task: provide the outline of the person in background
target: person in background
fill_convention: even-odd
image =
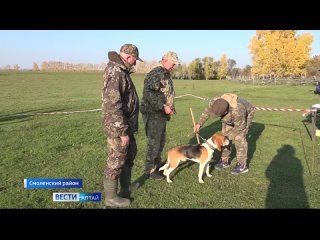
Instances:
[[[166,126],[172,115],[175,114],[175,110],[174,101],[175,95],[173,82],[171,78],[171,72],[177,64],[180,64],[180,60],[178,59],[178,55],[174,52],[169,51],[164,54],[161,61],[161,65],[154,68],[147,74],[144,80],[143,96],[141,103],[140,110],[142,114],[146,135],[148,140],[146,153],[145,174],[147,178],[160,180],[165,178],[158,170],[162,163],[161,156],[165,143],[166,135]]]
[[[235,144],[236,152],[236,157],[237,163],[235,168],[230,172],[233,174],[239,174],[248,172],[247,163],[248,144],[246,138],[248,132],[255,112],[255,107],[250,103],[246,100],[234,94],[230,93],[226,93],[219,97],[215,97],[209,102],[209,106],[204,110],[199,120],[194,128],[194,132],[198,133],[200,129],[210,116],[214,118],[219,116],[222,123],[222,133],[226,136]],[[215,169],[222,169],[226,168],[230,166],[229,157],[231,153],[232,147],[232,143],[227,147],[223,148],[221,156],[220,162],[215,165]]]
[[[137,46],[130,44],[125,44],[121,47],[119,55],[115,50],[108,52],[109,61],[104,71],[103,79],[102,98],[102,119],[103,129],[107,137],[107,146],[108,156],[105,167],[103,180],[105,195],[105,205],[116,207],[128,207],[130,204],[130,196],[131,172],[135,157],[137,153],[137,147],[134,135],[138,130],[139,98],[134,83],[129,75],[135,71],[136,60],[142,61],[139,57],[139,52]],[[119,195],[117,193],[119,180],[121,189]]]
[[[320,81],[317,81],[315,91],[314,89],[314,94],[320,94]]]

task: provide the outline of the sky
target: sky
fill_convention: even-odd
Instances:
[[[201,58],[206,56],[211,57],[216,61],[225,53],[227,57],[235,60],[237,64],[236,67],[243,68],[247,65],[252,65],[250,53],[248,47],[250,40],[255,34],[256,30],[0,30],[0,69],[11,64],[11,68],[16,64],[20,65],[20,69],[32,69],[33,63],[37,63],[40,68],[42,61],[59,61],[73,63],[99,64],[108,62],[107,55],[108,51],[119,51],[122,45],[126,43],[132,43],[138,47],[140,58],[147,61],[160,60],[163,54],[167,51],[173,51],[177,53],[181,61],[188,64],[196,58]],[[320,30],[299,30],[298,35],[306,32],[310,32],[314,38],[312,45],[311,57],[315,55],[320,55]]]

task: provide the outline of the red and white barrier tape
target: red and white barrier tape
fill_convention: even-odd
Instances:
[[[312,112],[312,109],[299,109],[285,108],[281,108],[263,107],[255,107],[256,110],[267,111],[274,111],[291,112],[305,112],[301,115],[304,116],[304,117],[308,115]],[[200,99],[208,101],[210,101],[210,99],[197,96],[190,94],[186,94],[176,97],[177,98],[182,98],[180,97],[191,96]]]
[[[87,112],[92,112],[101,111],[101,109],[94,109],[92,110],[84,110],[65,112],[54,112],[34,113],[25,113],[10,115],[4,116],[0,116],[0,118],[4,117],[13,116],[26,116],[45,115],[50,115],[69,114]],[[299,112],[303,111],[304,113],[301,115],[304,116],[304,117],[308,115],[313,111],[317,111],[317,108],[316,110],[310,109],[299,109],[285,108],[281,108],[261,107],[255,107],[256,110],[269,111],[274,111],[293,112]],[[198,96],[191,94],[186,94],[184,95],[183,95],[175,97],[176,99],[181,98],[187,96],[192,96],[192,97],[207,101],[210,101],[211,99]]]
[[[280,108],[264,107],[255,107],[256,110],[269,111],[284,111],[295,112],[308,111],[311,109],[298,109],[284,108]]]
[[[291,112],[305,112],[301,115],[304,117],[308,115],[312,112],[312,109],[300,109],[284,108],[279,108],[263,107],[255,107],[256,110],[269,111],[274,111]]]
[[[186,95],[176,96],[175,99],[181,98],[187,96],[192,96],[192,97],[207,101],[210,101],[212,99],[205,98],[191,94],[184,94]]]
[[[92,110],[80,110],[76,111],[62,112],[50,112],[36,113],[38,112],[34,113],[35,112],[27,113],[16,114],[10,115],[0,116],[0,118],[6,117],[19,116],[30,116],[47,115],[55,115],[68,114],[79,113],[88,112],[92,112],[101,111],[101,109],[94,109]]]

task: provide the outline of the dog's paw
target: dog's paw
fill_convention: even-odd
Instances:
[[[205,182],[201,179],[200,181],[199,179],[199,183],[203,183]]]
[[[212,175],[211,174],[207,174],[208,177],[212,177]]]
[[[167,180],[168,183],[172,183],[172,180]]]

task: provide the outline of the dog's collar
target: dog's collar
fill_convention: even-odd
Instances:
[[[217,149],[211,145],[206,139],[205,142],[209,147],[209,148],[213,150],[213,151]]]
[[[204,139],[204,138],[200,136],[200,134],[197,135],[209,146],[209,148],[213,150],[213,151],[217,149],[211,145],[207,140],[208,139]]]

